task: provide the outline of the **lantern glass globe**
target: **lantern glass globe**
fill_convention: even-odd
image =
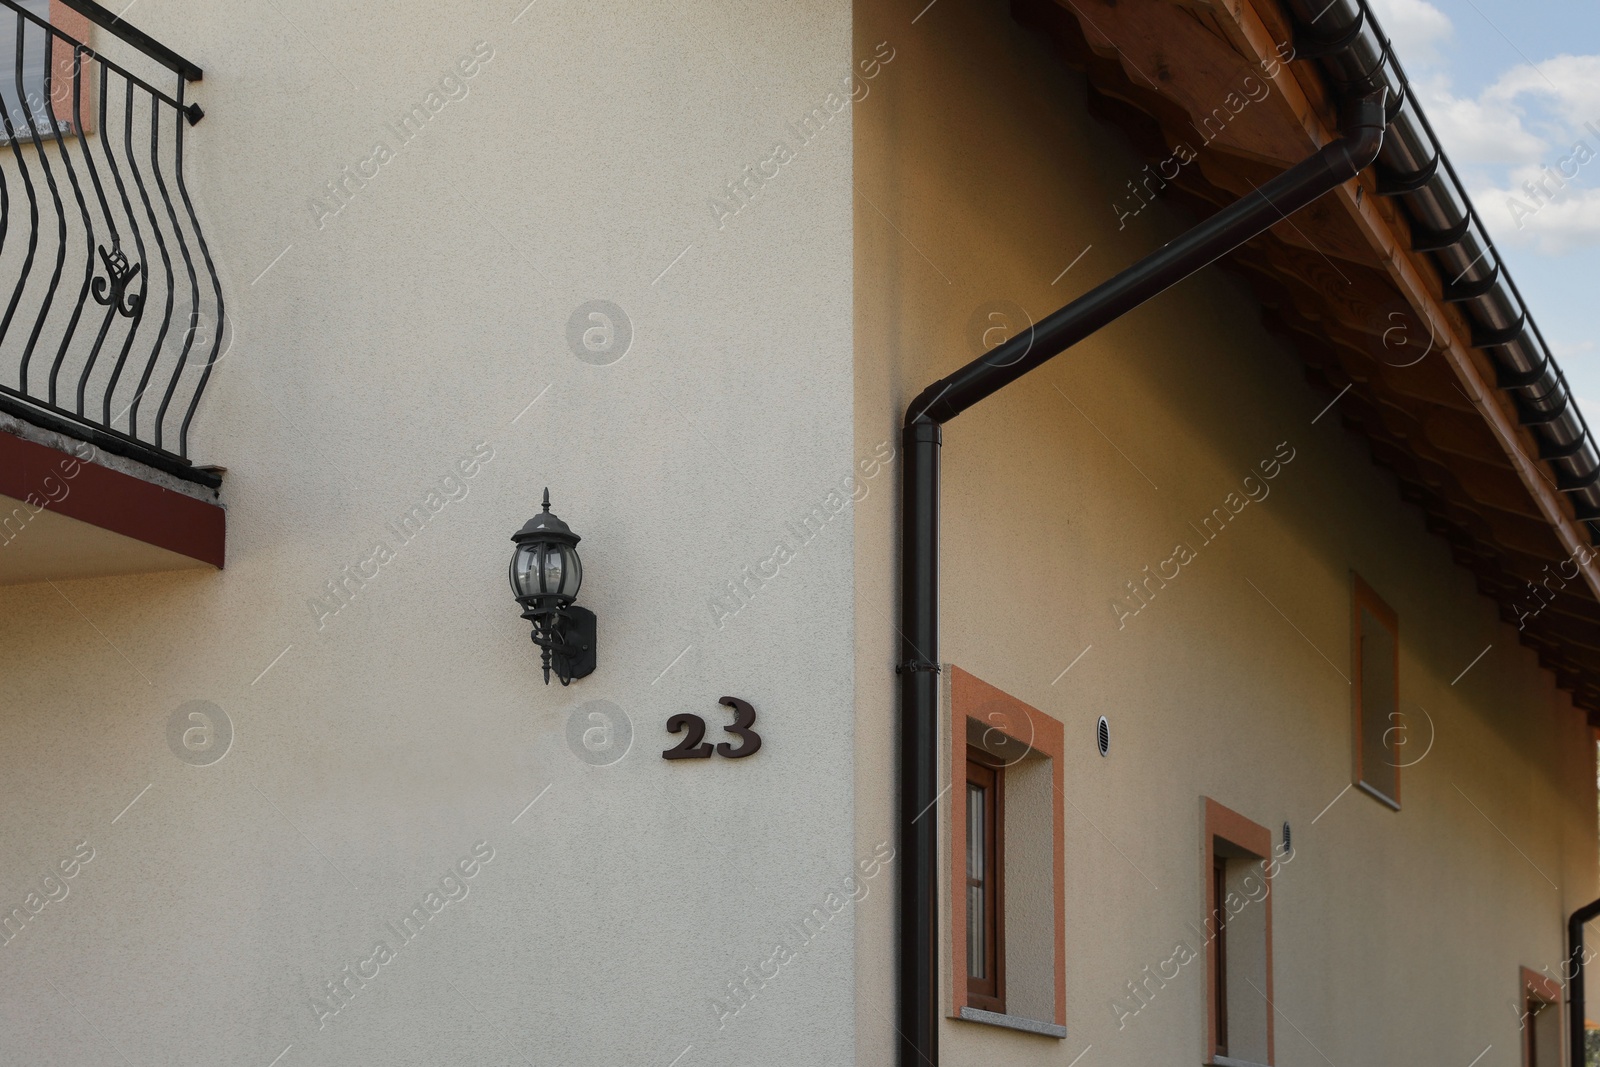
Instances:
[[[534,541],[518,545],[512,558],[510,580],[514,595],[518,600],[527,601],[536,598],[556,598],[559,604],[570,604],[577,596],[582,581],[582,566],[576,549],[568,544],[546,541]]]

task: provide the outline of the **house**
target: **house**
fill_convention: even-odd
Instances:
[[[956,1064],[1581,1064],[1586,923],[1600,911],[1595,729],[1600,723],[1600,449],[1415,99],[1378,20],[1356,0],[956,0],[722,8],[486,0],[470,6],[143,3],[123,17],[88,0],[6,0],[0,251],[0,871],[0,1050],[14,1063]]]

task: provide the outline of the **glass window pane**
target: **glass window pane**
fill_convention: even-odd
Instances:
[[[1359,611],[1361,731],[1361,757],[1362,777],[1365,782],[1392,799],[1396,795],[1397,767],[1396,751],[1401,725],[1398,716],[1395,661],[1397,652],[1394,634],[1368,608],[1362,607]]]
[[[984,920],[984,891],[982,887],[969,885],[967,889],[967,956],[969,977],[980,979],[986,978],[986,934]]]
[[[30,120],[42,135],[50,133],[44,94],[46,58],[49,52],[47,32],[36,24],[23,19],[10,8],[0,8],[0,106],[4,107],[19,139],[30,138]],[[21,0],[20,6],[41,19],[49,20],[49,0]],[[17,46],[19,23],[23,38],[20,96],[18,90]],[[0,127],[0,143],[6,139]]]
[[[987,848],[985,837],[985,790],[980,786],[969,784],[968,789],[967,822],[967,875],[969,879],[981,881],[985,877],[984,858]]]
[[[979,979],[986,978],[987,935],[985,909],[985,857],[988,847],[986,831],[986,790],[982,787],[969,782],[967,794],[967,952],[968,976]]]

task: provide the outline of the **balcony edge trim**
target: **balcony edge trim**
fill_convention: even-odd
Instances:
[[[0,431],[0,495],[6,496],[181,555],[222,569],[225,559],[225,508],[4,431]],[[47,479],[68,487],[56,501]]]

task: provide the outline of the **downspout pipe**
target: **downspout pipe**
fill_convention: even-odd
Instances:
[[[1600,900],[1596,900],[1573,913],[1568,920],[1568,937],[1569,955],[1566,975],[1568,994],[1568,1046],[1570,1067],[1585,1067],[1585,1011],[1584,966],[1585,958],[1584,925],[1600,916]]]
[[[939,1018],[938,827],[939,772],[938,592],[941,425],[1356,176],[1377,157],[1387,124],[1384,89],[1351,101],[1343,121],[1344,135],[1142,260],[956,372],[930,385],[908,406],[903,427],[902,537],[899,776],[901,864],[899,894],[897,1029],[900,1067],[937,1067]]]

